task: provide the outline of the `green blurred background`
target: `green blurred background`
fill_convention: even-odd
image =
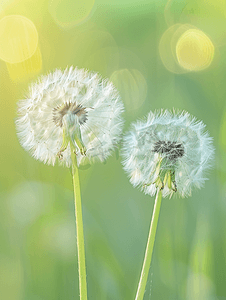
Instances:
[[[2,28],[2,18],[11,15],[21,15],[32,21],[38,33],[38,44],[34,54],[23,62],[0,60],[0,97],[1,101],[0,120],[1,147],[0,164],[0,300],[46,300],[79,299],[73,191],[71,174],[68,168],[47,166],[35,160],[21,148],[16,135],[14,123],[18,100],[25,96],[29,83],[43,73],[72,65],[100,72],[103,77],[111,78],[119,90],[125,105],[125,131],[131,122],[157,108],[177,108],[186,110],[205,123],[216,148],[215,165],[203,189],[193,191],[192,197],[187,199],[163,199],[153,257],[144,300],[222,300],[226,299],[226,120],[226,6],[223,0],[166,1],[162,0],[88,0],[84,1],[72,0],[5,0],[0,2],[0,45],[8,55],[8,36],[3,38],[2,31],[7,30],[12,34],[13,29]],[[134,299],[142,264],[153,207],[154,199],[133,188],[123,170],[118,156],[115,152],[106,164],[94,164],[89,169],[80,171],[87,267],[88,297],[93,300],[129,300]],[[174,72],[164,67],[159,50],[159,43],[165,31],[176,23],[189,23],[206,33],[215,45],[215,54],[212,64],[204,70],[197,72],[189,72],[179,68]],[[27,34],[26,21],[20,35]],[[13,56],[17,55],[17,47],[13,46]]]

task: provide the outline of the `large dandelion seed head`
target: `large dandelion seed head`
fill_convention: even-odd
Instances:
[[[146,118],[131,125],[131,129],[124,137],[122,155],[124,159],[123,161],[124,169],[129,176],[131,183],[135,186],[139,186],[146,194],[155,195],[157,188],[162,189],[163,197],[170,196],[174,194],[178,194],[182,197],[187,197],[191,195],[193,187],[201,188],[206,180],[205,171],[211,167],[214,153],[214,148],[212,143],[212,139],[205,130],[205,126],[202,121],[198,121],[186,112],[178,112],[163,110],[162,111],[150,112]]]
[[[45,163],[54,165],[58,156],[63,164],[69,167],[71,164],[71,146],[76,150],[78,166],[85,160],[95,161],[96,160],[103,161],[109,156],[119,140],[122,130],[123,121],[121,116],[124,108],[117,91],[111,82],[102,78],[96,73],[89,72],[83,69],[78,69],[72,67],[64,71],[58,70],[45,76],[41,77],[39,81],[30,86],[28,95],[25,100],[20,100],[18,106],[18,112],[19,116],[16,121],[17,134],[20,142],[24,149],[30,152],[34,158],[39,160]],[[70,140],[72,143],[65,142]]]

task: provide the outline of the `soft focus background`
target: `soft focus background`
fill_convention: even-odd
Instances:
[[[216,148],[215,168],[211,172],[203,190],[194,190],[192,197],[185,199],[163,199],[151,269],[144,300],[226,300],[226,92],[226,6],[224,0],[113,0],[2,0],[0,4],[0,130],[1,137],[0,172],[0,300],[46,300],[79,299],[72,177],[67,168],[47,166],[35,160],[20,147],[14,125],[18,100],[25,96],[29,83],[44,73],[72,65],[96,71],[112,80],[120,91],[125,107],[125,131],[131,122],[157,108],[177,108],[186,110],[205,123]],[[154,199],[133,188],[123,170],[118,156],[115,152],[106,164],[97,164],[80,171],[87,265],[88,297],[92,300],[129,300],[134,299],[144,255]]]

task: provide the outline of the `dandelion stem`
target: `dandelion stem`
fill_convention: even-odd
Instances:
[[[156,196],[154,208],[151,222],[149,234],[147,244],[144,260],[142,269],[139,283],[135,300],[142,300],[144,296],[146,284],[147,282],[149,270],[151,263],[153,249],[154,245],[155,237],[157,226],[159,215],[161,203],[162,195],[161,189],[159,188],[158,188]]]
[[[74,188],[75,208],[76,225],[77,233],[77,244],[78,258],[79,280],[80,300],[87,300],[87,289],[86,276],[85,255],[84,239],[83,226],[82,214],[81,197],[80,190],[79,175],[78,171],[76,155],[73,151],[74,147],[73,146],[70,142],[71,152],[72,165],[73,183]]]

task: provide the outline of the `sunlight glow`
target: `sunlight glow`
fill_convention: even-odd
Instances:
[[[184,69],[192,71],[198,71],[208,68],[211,63],[213,59],[214,55],[214,46],[208,36],[204,34],[201,30],[193,29],[189,29],[182,35],[178,41],[176,46],[176,50],[177,58],[179,63]]]
[[[0,20],[0,58],[6,62],[11,63],[19,63],[30,58],[35,52],[37,48],[38,44],[38,33],[35,26],[32,21],[23,16],[19,15],[9,15]]]

